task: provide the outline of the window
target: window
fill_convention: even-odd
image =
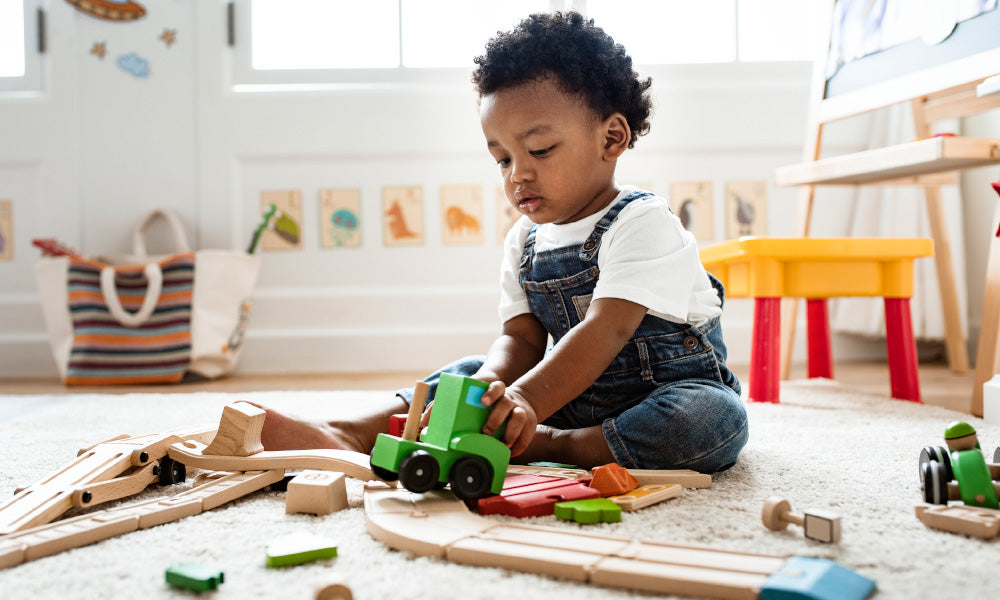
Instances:
[[[689,64],[811,60],[814,53],[819,10],[823,3],[786,0],[511,0],[501,3],[482,0],[237,0],[237,18],[245,19],[238,31],[249,31],[249,39],[237,41],[236,84],[303,83],[358,83],[450,80],[445,76],[429,70],[463,69],[463,82],[473,65],[473,58],[483,52],[484,43],[498,31],[508,29],[532,12],[571,8],[584,12],[627,48],[637,65]]]
[[[38,49],[38,0],[0,0],[0,92],[31,92],[41,89],[41,69]]]

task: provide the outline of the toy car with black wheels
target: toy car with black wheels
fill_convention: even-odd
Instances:
[[[489,384],[475,379],[442,373],[434,398],[433,408],[427,427],[420,433],[419,440],[408,440],[388,434],[379,434],[371,454],[371,466],[375,475],[387,481],[398,480],[407,490],[417,493],[424,493],[450,484],[455,495],[464,500],[472,500],[501,491],[510,457],[510,450],[498,438],[504,432],[502,427],[491,436],[481,431],[491,410],[480,401]]]
[[[946,504],[950,501],[960,500],[967,505],[1000,510],[1000,486],[993,480],[1000,477],[1000,465],[987,463],[980,447],[975,430],[967,422],[955,421],[946,428],[945,435],[947,446],[927,446],[921,450],[919,460],[919,473],[925,501],[932,504]]]

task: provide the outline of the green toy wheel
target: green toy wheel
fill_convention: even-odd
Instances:
[[[409,454],[400,462],[399,479],[403,486],[408,490],[415,493],[424,493],[432,490],[439,481],[440,467],[436,459],[429,453],[423,450],[415,450]]]
[[[375,465],[370,463],[370,467],[374,475],[384,481],[389,482],[395,481],[399,479],[398,473],[392,471]]]
[[[1000,509],[1000,504],[982,452],[978,450],[966,450],[952,453],[952,468],[954,476],[958,483],[962,501],[967,505],[995,509]]]

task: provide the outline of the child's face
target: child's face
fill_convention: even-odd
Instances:
[[[620,114],[603,121],[580,98],[564,93],[552,78],[502,89],[481,98],[480,106],[481,123],[490,153],[499,165],[507,199],[523,214],[536,223],[569,223],[594,214],[607,205],[618,194],[613,178],[616,158],[625,148],[609,150],[608,122],[620,122]]]

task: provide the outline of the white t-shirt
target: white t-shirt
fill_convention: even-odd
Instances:
[[[669,209],[666,200],[657,196],[647,196],[632,201],[621,211],[603,236],[597,257],[597,265],[601,272],[592,298],[615,298],[628,300],[647,307],[649,314],[677,323],[701,324],[721,314],[721,302],[700,261],[696,242],[692,234],[684,229],[680,221]],[[524,245],[533,223],[523,216],[511,229],[505,238],[503,263],[501,269],[501,299],[499,307],[501,322],[531,311],[525,294],[518,281],[519,267]],[[636,191],[636,187],[626,186],[606,209],[578,221],[562,225],[544,224],[538,226],[535,235],[535,253],[582,243],[589,237],[597,223],[618,200]]]

